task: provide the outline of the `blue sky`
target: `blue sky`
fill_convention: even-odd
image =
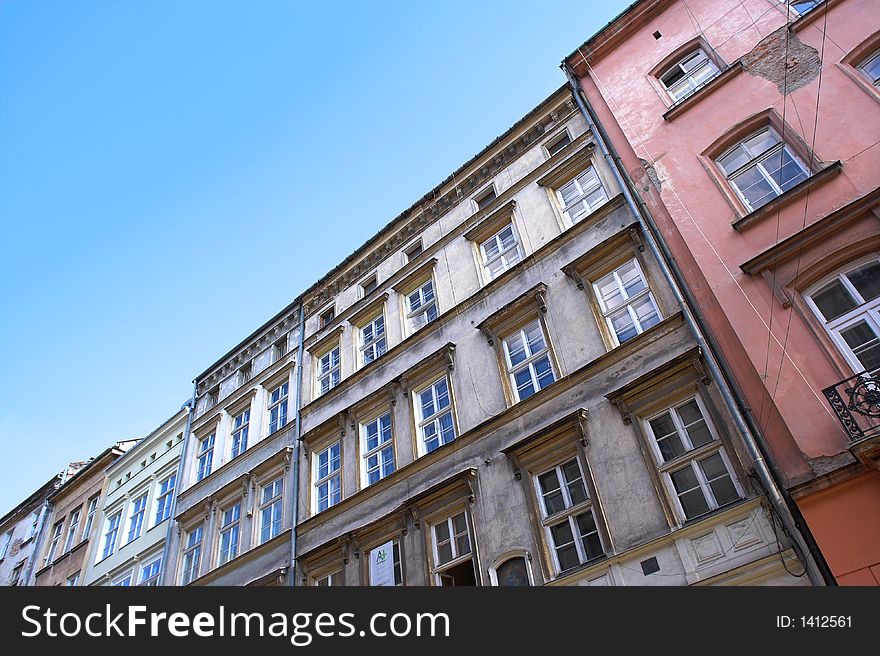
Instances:
[[[146,435],[190,398],[192,379],[564,82],[559,61],[630,2],[574,2],[310,3],[271,1],[1,0],[0,5],[0,214],[4,251],[0,264],[0,435],[4,456],[0,461],[0,515],[15,505],[70,461],[95,456],[114,441]]]

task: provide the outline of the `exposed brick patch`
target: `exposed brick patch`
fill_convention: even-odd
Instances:
[[[760,41],[752,51],[743,56],[741,60],[744,68],[749,74],[766,79],[777,85],[780,94],[787,95],[808,84],[819,75],[821,64],[819,53],[816,49],[800,41],[796,33],[789,32],[787,26],[783,26]],[[788,44],[786,53],[786,37]]]

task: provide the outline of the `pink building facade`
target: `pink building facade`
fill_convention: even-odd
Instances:
[[[838,584],[880,585],[880,391],[871,372],[880,370],[880,13],[874,0],[833,0],[791,3],[757,0],[723,4],[713,0],[644,0],[633,5],[566,58],[564,66],[574,79],[685,277],[745,399],[755,426],[763,435],[789,494],[795,500]]]

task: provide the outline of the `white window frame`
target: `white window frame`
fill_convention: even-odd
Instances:
[[[341,441],[335,441],[319,451],[313,453],[312,475],[313,485],[313,513],[317,514],[326,510],[341,502],[343,497],[342,488],[342,446]],[[327,484],[327,504],[326,508],[320,508],[320,487]],[[327,454],[327,474],[322,477],[318,476],[320,468],[320,459],[323,454]],[[339,500],[333,501],[331,482],[334,478],[338,479]],[[338,451],[338,465],[337,469],[332,469],[332,455],[331,451],[335,446]]]
[[[361,454],[361,471],[362,487],[366,487],[377,482],[396,471],[396,455],[395,451],[393,418],[390,410],[360,424]],[[375,424],[376,426],[377,446],[371,449],[368,448],[368,442],[369,428]],[[384,452],[389,448],[391,452],[391,458],[390,471],[385,465]],[[387,439],[383,440],[382,420],[387,417],[388,421]],[[369,481],[371,471],[378,471],[380,477],[373,483]],[[376,467],[369,467],[369,459],[375,455],[378,460]]]
[[[863,297],[848,278],[848,274],[872,262],[878,262],[877,254],[870,257],[862,259],[838,271],[831,276],[823,279],[821,283],[814,285],[804,296],[808,305],[824,328],[829,336],[855,373],[860,373],[866,370],[852,349],[843,337],[841,332],[863,321],[880,337],[880,297],[867,301]],[[827,321],[812,297],[835,280],[839,281],[857,304],[855,308],[829,321]]]
[[[118,540],[119,529],[123,513],[121,508],[107,517],[104,535],[103,545],[101,553],[101,560],[105,559],[112,555],[116,549],[116,544]]]
[[[287,425],[289,392],[289,381],[285,381],[277,386],[269,392],[268,418],[269,416],[269,435],[280,429]]]
[[[343,571],[339,569],[320,577],[313,578],[313,586],[320,587],[335,587],[342,586],[342,579]],[[334,585],[334,578],[336,582]]]
[[[614,346],[621,346],[620,342],[612,321],[612,315],[617,314],[625,307],[637,332],[636,336],[642,333],[646,330],[633,307],[636,303],[646,297],[650,300],[657,315],[658,323],[663,320],[663,315],[650,286],[650,282],[636,256],[617,266],[610,272],[598,278],[592,285],[595,297],[598,303]],[[633,295],[628,296],[618,271],[633,262],[645,288]],[[613,277],[621,296],[621,303],[612,307],[608,307],[601,293],[600,283],[609,277]]]
[[[200,481],[210,476],[213,468],[213,457],[216,438],[216,431],[213,431],[206,437],[199,439],[198,444],[198,450],[196,454],[196,482]]]
[[[361,366],[364,366],[374,361],[383,355],[387,350],[387,333],[384,312],[381,312],[370,321],[358,327],[359,347],[359,354]],[[368,328],[371,330],[371,335],[368,339],[366,332]]]
[[[502,348],[512,392],[516,401],[521,401],[537,393],[557,380],[557,374],[550,348],[550,344],[541,321],[536,318],[520,328],[514,333],[509,334],[502,338]],[[522,398],[515,377],[523,370],[529,370],[533,391],[530,395]],[[526,358],[516,365],[512,364],[510,349],[510,341],[515,337],[521,340]],[[527,331],[534,326],[537,326],[544,344],[544,348],[533,353],[527,337]],[[552,378],[550,382],[542,385],[539,381],[535,366],[537,362],[545,358],[548,362]]]
[[[584,469],[577,454],[569,458],[548,469],[543,469],[533,475],[533,483],[541,514],[541,521],[546,542],[553,562],[554,570],[558,575],[574,568],[562,569],[557,552],[559,545],[556,545],[552,532],[552,528],[567,521],[569,525],[580,565],[598,561],[608,553],[600,528]],[[559,490],[562,495],[565,508],[550,515],[546,503],[545,496],[541,487],[540,478],[553,471],[560,486]],[[601,555],[589,557],[586,550],[585,540],[589,535],[581,535],[576,519],[588,512],[591,514],[596,534],[602,551]],[[575,504],[568,487],[576,481],[568,481],[562,468],[571,462],[575,462],[578,468],[579,480],[583,488],[585,500]]]
[[[155,587],[159,585],[159,579],[161,571],[162,556],[158,556],[147,561],[140,569],[137,586],[142,587]]]
[[[856,67],[860,74],[866,77],[871,84],[876,88],[880,88],[880,74],[877,78],[873,78],[868,71],[871,64],[880,63],[880,49],[876,49],[862,60]]]
[[[341,351],[340,346],[337,342],[337,344],[320,355],[315,357],[316,389],[316,397],[326,394],[341,382]],[[324,387],[326,381],[326,390]]]
[[[131,513],[129,519],[129,528],[127,536],[126,544],[135,540],[141,536],[143,530],[149,492],[145,491],[136,497],[131,503]]]
[[[64,545],[63,553],[69,552],[75,545],[76,533],[79,527],[82,511],[82,505],[70,514],[70,518],[67,531],[67,536]]]
[[[87,509],[86,520],[80,540],[80,542],[84,541],[89,538],[94,523],[94,519],[97,513],[97,509],[99,498],[97,495],[89,499]]]
[[[451,514],[442,520],[431,524],[431,543],[433,559],[432,564],[432,573],[436,585],[442,585],[442,576],[444,572],[468,561],[472,561],[476,583],[479,579],[476,567],[473,534],[469,514],[464,508]],[[452,556],[450,560],[440,563],[439,554],[440,542],[437,537],[437,525],[445,525],[449,534],[449,541]],[[453,520],[460,515],[464,517],[466,531],[463,533],[456,533]],[[462,535],[466,535],[468,539],[468,552],[459,553],[457,538]]]
[[[272,539],[281,533],[283,525],[283,507],[284,477],[280,475],[274,479],[261,486],[260,495],[260,503],[258,510],[260,518],[258,544],[262,544]],[[267,494],[272,495],[267,498]]]
[[[706,405],[700,394],[694,394],[676,401],[645,418],[643,424],[658,471],[670,498],[674,504],[676,512],[682,522],[697,520],[722,507],[718,502],[701,467],[698,462],[719,453],[739,499],[725,504],[730,505],[744,498],[743,490]],[[704,513],[688,518],[672,480],[672,474],[690,466],[696,477],[709,509]],[[659,442],[650,422],[668,413],[672,420],[685,451],[665,462],[660,449]],[[695,448],[676,409],[695,400],[713,441]]]
[[[112,580],[112,587],[131,587],[132,582],[133,578],[133,570],[129,570],[129,571],[116,578]]]
[[[689,51],[670,66],[665,69],[657,78],[675,104],[694,94],[700,88],[719,75],[720,71],[715,63],[700,46]],[[668,87],[664,79],[677,69],[685,75]],[[696,74],[708,68],[712,71],[709,76],[698,82],[696,80]],[[700,56],[704,60],[699,62],[689,70],[684,66]]]
[[[202,558],[202,545],[204,538],[204,525],[200,524],[193,527],[185,533],[185,538],[182,543],[180,581],[180,585],[187,585],[200,576],[200,570]],[[186,566],[189,559],[189,567]]]
[[[784,150],[794,163],[798,165],[805,176],[804,180],[795,183],[792,187],[808,179],[813,174],[787,142],[783,141],[777,131],[772,126],[768,125],[750,133],[739,140],[714,159],[718,167],[730,186],[748,210],[753,211],[762,207],[785,192],[773,178],[766,168],[765,163],[779,153]],[[775,195],[766,199],[754,208],[735,180],[753,168],[757,169],[764,181],[768,184]],[[749,161],[728,173],[720,161],[740,146],[749,157]],[[774,145],[761,152],[752,153],[745,143],[764,132],[768,132],[777,141]]]
[[[519,236],[513,221],[510,221],[491,236],[481,241],[479,248],[482,264],[486,277],[490,281],[499,276],[520,262],[524,257]],[[504,248],[501,234],[509,229],[513,240],[510,246]],[[494,243],[498,249],[497,253],[490,258],[487,251],[487,244]],[[494,275],[490,265],[496,262],[501,262],[501,267]]]
[[[589,165],[577,175],[556,190],[557,197],[565,215],[573,225],[577,223],[594,212],[608,201],[608,194],[595,166]],[[563,190],[573,185],[578,193],[567,205],[564,199]],[[590,203],[586,198],[598,190],[602,191],[602,199],[594,203]],[[582,208],[578,213],[572,211],[579,206]],[[589,185],[584,185],[589,179]],[[586,203],[586,209],[583,208]]]
[[[65,587],[78,587],[81,576],[81,572],[77,572],[66,579],[65,583]]]
[[[50,541],[45,560],[46,565],[52,563],[59,555],[58,550],[64,531],[65,519],[63,518],[53,525]]]
[[[455,411],[450,376],[443,374],[431,383],[422,386],[413,392],[413,405],[416,413],[418,440],[418,452],[419,456],[425,455],[455,440],[458,436],[455,421]],[[440,420],[447,412],[450,416],[453,434],[451,439],[443,442]],[[436,411],[429,416],[424,416],[420,396],[430,389],[432,396],[432,403]],[[428,451],[426,447],[426,429],[433,424],[435,428],[438,444],[436,448]],[[445,380],[447,391],[448,404],[439,410],[439,396],[437,392],[437,385]]]
[[[250,418],[250,404],[232,417],[232,422],[230,438],[230,460],[234,459],[246,451],[248,447],[248,441]]]
[[[14,535],[14,528],[4,533],[3,537],[2,544],[0,544],[0,560],[3,560],[6,556],[8,552],[9,547],[12,542]]]
[[[789,0],[789,5],[796,16],[800,17],[805,15],[825,2],[825,0]],[[808,3],[809,2],[811,6],[807,7],[802,11],[796,8],[795,5]]]
[[[176,482],[177,474],[174,472],[160,481],[157,491],[158,493],[155,501],[156,509],[154,517],[154,526],[159,524],[167,519],[171,516],[172,508],[172,504],[176,488]]]
[[[434,284],[433,276],[432,275],[404,295],[406,325],[410,334],[414,333],[436,320],[439,315],[439,307],[437,303],[436,288]],[[415,294],[418,294],[419,302],[419,306],[413,310],[411,297]],[[430,287],[431,300],[427,300],[427,294],[426,289]],[[435,315],[434,318],[429,318],[432,307]],[[424,317],[424,323],[420,317]]]
[[[221,566],[235,559],[240,554],[241,540],[241,502],[239,501],[221,510],[219,514],[220,520],[217,542],[217,565]],[[228,538],[228,543],[224,548],[224,541]]]

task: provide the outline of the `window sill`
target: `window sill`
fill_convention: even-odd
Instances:
[[[686,111],[691,107],[720,87],[726,82],[734,77],[743,70],[742,61],[736,61],[723,71],[707,82],[690,95],[672,105],[663,115],[664,121],[670,121],[677,117]]]
[[[800,197],[813,187],[821,184],[836,176],[842,169],[842,162],[838,160],[827,165],[819,171],[766,204],[734,221],[731,226],[737,231],[741,232],[750,226],[760,222],[767,217],[772,215],[793,201]]]
[[[789,24],[789,29],[796,32],[806,26],[820,16],[824,16],[827,10],[840,2],[840,0],[825,0],[825,2],[812,8],[804,14],[801,15]]]

